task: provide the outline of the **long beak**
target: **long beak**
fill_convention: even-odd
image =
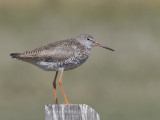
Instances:
[[[116,51],[106,46],[104,46],[98,43],[96,43],[95,46],[98,46],[112,51]]]

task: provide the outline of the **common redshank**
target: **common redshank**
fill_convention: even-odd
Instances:
[[[31,63],[45,70],[50,71],[56,71],[56,73],[53,82],[53,86],[55,99],[55,103],[58,104],[56,88],[56,81],[58,73],[59,71],[60,73],[59,84],[63,94],[65,102],[63,103],[65,104],[69,104],[62,85],[62,79],[63,71],[67,71],[75,68],[79,66],[85,62],[88,58],[89,57],[91,48],[98,46],[109,50],[114,51],[114,50],[110,48],[100,44],[90,35],[86,34],[82,34],[74,38],[72,38],[48,44],[48,45],[37,48],[31,51],[27,51],[22,53],[11,53],[12,58],[16,58],[16,59]]]

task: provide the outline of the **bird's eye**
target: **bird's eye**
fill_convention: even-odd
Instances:
[[[87,40],[91,41],[90,37],[89,39],[88,37]]]

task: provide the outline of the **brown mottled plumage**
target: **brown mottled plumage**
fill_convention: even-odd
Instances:
[[[88,57],[89,52],[85,50],[87,49],[77,41],[73,39],[66,39],[68,40],[58,41],[54,43],[49,44],[33,50],[34,51],[29,51],[22,53],[13,53],[10,55],[14,58],[34,64],[40,67],[45,70],[61,71],[61,69],[68,70],[72,69],[78,66],[81,62],[85,62],[80,60],[81,59],[85,59],[85,61]],[[47,65],[48,67],[41,66],[41,64],[40,62],[44,63],[48,63],[50,66]],[[67,64],[72,63],[74,62],[77,62],[77,65],[71,65],[68,67],[67,68]],[[77,58],[80,57],[82,58]],[[52,63],[54,64],[49,64]],[[55,66],[57,67],[54,67]]]
[[[55,42],[39,48],[37,48],[32,51],[27,51],[23,53],[11,53],[12,58],[15,58],[23,61],[28,62],[37,66],[45,70],[52,71],[57,71],[55,77],[53,84],[54,89],[55,99],[56,103],[58,103],[57,99],[56,88],[56,80],[58,73],[59,70],[61,73],[59,81],[65,100],[65,104],[68,104],[68,102],[63,89],[62,84],[62,77],[63,71],[70,70],[79,66],[86,61],[89,56],[91,48],[97,46],[102,47],[109,50],[114,51],[113,49],[109,48],[98,43],[97,43],[93,37],[87,34],[83,34],[81,35],[80,35],[75,38],[73,38],[65,40]]]

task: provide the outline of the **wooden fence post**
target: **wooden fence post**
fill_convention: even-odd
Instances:
[[[100,118],[97,112],[89,106],[85,104],[54,104],[52,105],[50,104],[45,106],[45,120],[100,120]]]

